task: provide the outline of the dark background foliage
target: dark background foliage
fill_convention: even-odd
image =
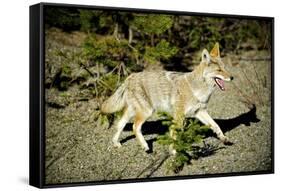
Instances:
[[[256,50],[269,49],[271,45],[270,27],[270,23],[262,20],[223,18],[196,16],[184,16],[160,14],[148,13],[138,13],[114,11],[108,11],[68,8],[49,7],[46,11],[45,22],[47,31],[57,28],[66,33],[79,32],[81,38],[80,43],[75,44],[77,51],[74,52],[67,48],[63,49],[57,49],[55,54],[61,57],[60,64],[46,62],[47,69],[46,76],[46,83],[47,87],[54,86],[64,90],[74,83],[82,84],[85,87],[91,86],[95,88],[95,95],[99,92],[104,92],[111,93],[128,74],[139,71],[160,68],[168,70],[187,71],[195,64],[199,62],[199,53],[204,48],[210,49],[215,42],[219,42],[223,53],[232,52],[237,54],[242,50]],[[51,34],[57,37],[63,33]],[[110,76],[104,74],[110,72]],[[98,77],[94,81],[92,77]]]

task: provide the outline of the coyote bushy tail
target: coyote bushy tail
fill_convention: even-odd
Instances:
[[[101,106],[101,112],[104,113],[113,113],[119,111],[123,109],[125,105],[125,99],[124,95],[126,88],[125,83],[121,85],[112,96],[109,97]]]

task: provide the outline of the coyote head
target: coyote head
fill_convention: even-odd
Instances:
[[[224,64],[221,59],[220,56],[219,44],[217,42],[210,53],[205,49],[203,50],[202,54],[202,58],[201,65],[203,65],[203,77],[206,81],[208,83],[213,86],[217,85],[221,90],[225,90],[224,83],[224,81],[229,81],[233,80],[233,78],[230,73],[225,70],[224,65]]]

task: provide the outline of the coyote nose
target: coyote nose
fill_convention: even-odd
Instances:
[[[235,78],[232,76],[231,75],[230,80],[233,80]]]

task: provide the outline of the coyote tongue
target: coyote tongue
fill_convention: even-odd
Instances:
[[[223,91],[225,90],[224,85],[224,81],[222,79],[215,77],[214,79],[219,88]]]

